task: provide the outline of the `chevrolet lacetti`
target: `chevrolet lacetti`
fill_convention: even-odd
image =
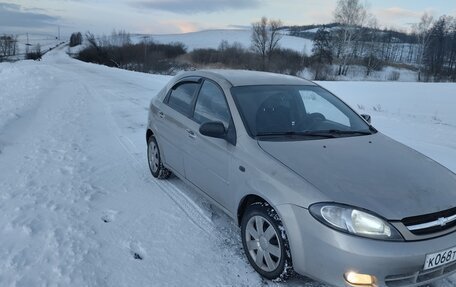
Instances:
[[[420,286],[448,276],[456,271],[456,175],[434,161],[378,132],[371,124],[369,115],[359,115],[340,99],[315,83],[296,77],[252,71],[210,70],[181,73],[172,79],[151,102],[147,129],[148,163],[153,176],[162,179],[169,177],[172,173],[199,191],[240,224],[243,249],[250,263],[257,272],[268,279],[287,278],[294,272],[337,286]]]

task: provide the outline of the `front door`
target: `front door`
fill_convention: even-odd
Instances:
[[[216,84],[209,80],[205,80],[197,97],[191,123],[187,128],[187,144],[185,146],[185,171],[187,179],[206,193],[224,207],[229,207],[233,200],[230,189],[232,157],[231,155],[235,146],[223,139],[212,138],[199,134],[199,128],[202,123],[210,121],[219,121],[223,123],[226,129],[232,128],[231,115],[222,89]]]

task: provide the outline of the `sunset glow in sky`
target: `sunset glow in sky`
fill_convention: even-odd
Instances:
[[[132,33],[151,33],[156,34],[189,32],[208,29],[246,27],[263,16],[276,19],[281,19],[285,25],[298,25],[327,23],[332,21],[336,0],[192,0],[38,0],[0,0],[0,33],[48,32],[53,33],[60,25],[63,35],[76,31],[91,31],[95,33],[109,33],[114,29],[123,29]],[[418,22],[421,15],[425,12],[430,13],[437,17],[443,14],[456,16],[456,2],[452,0],[370,0],[364,2],[369,7],[369,11],[377,17],[379,24],[383,27],[393,27],[405,30],[409,29],[411,23]]]

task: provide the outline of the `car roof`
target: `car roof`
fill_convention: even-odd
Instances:
[[[213,70],[202,70],[186,72],[180,75],[181,77],[198,76],[211,78],[228,81],[231,85],[236,86],[270,85],[315,85],[314,83],[308,80],[298,77],[274,73],[244,70],[215,69]]]

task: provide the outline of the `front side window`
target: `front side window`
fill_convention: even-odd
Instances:
[[[346,136],[357,136],[371,134],[374,130],[341,100],[319,86],[287,86],[263,85],[265,86],[251,86],[233,87],[231,91],[237,106],[242,115],[245,126],[251,136],[262,139],[266,137],[297,139],[330,138]]]
[[[185,115],[189,115],[191,111],[192,104],[193,98],[197,89],[199,85],[199,83],[189,82],[179,84],[172,89],[168,99],[168,105],[175,110]]]
[[[201,124],[205,122],[212,121],[218,121],[222,122],[227,129],[231,118],[228,106],[223,92],[217,85],[210,81],[206,80],[203,84],[198,97],[196,103],[194,114],[194,119],[197,123]]]

